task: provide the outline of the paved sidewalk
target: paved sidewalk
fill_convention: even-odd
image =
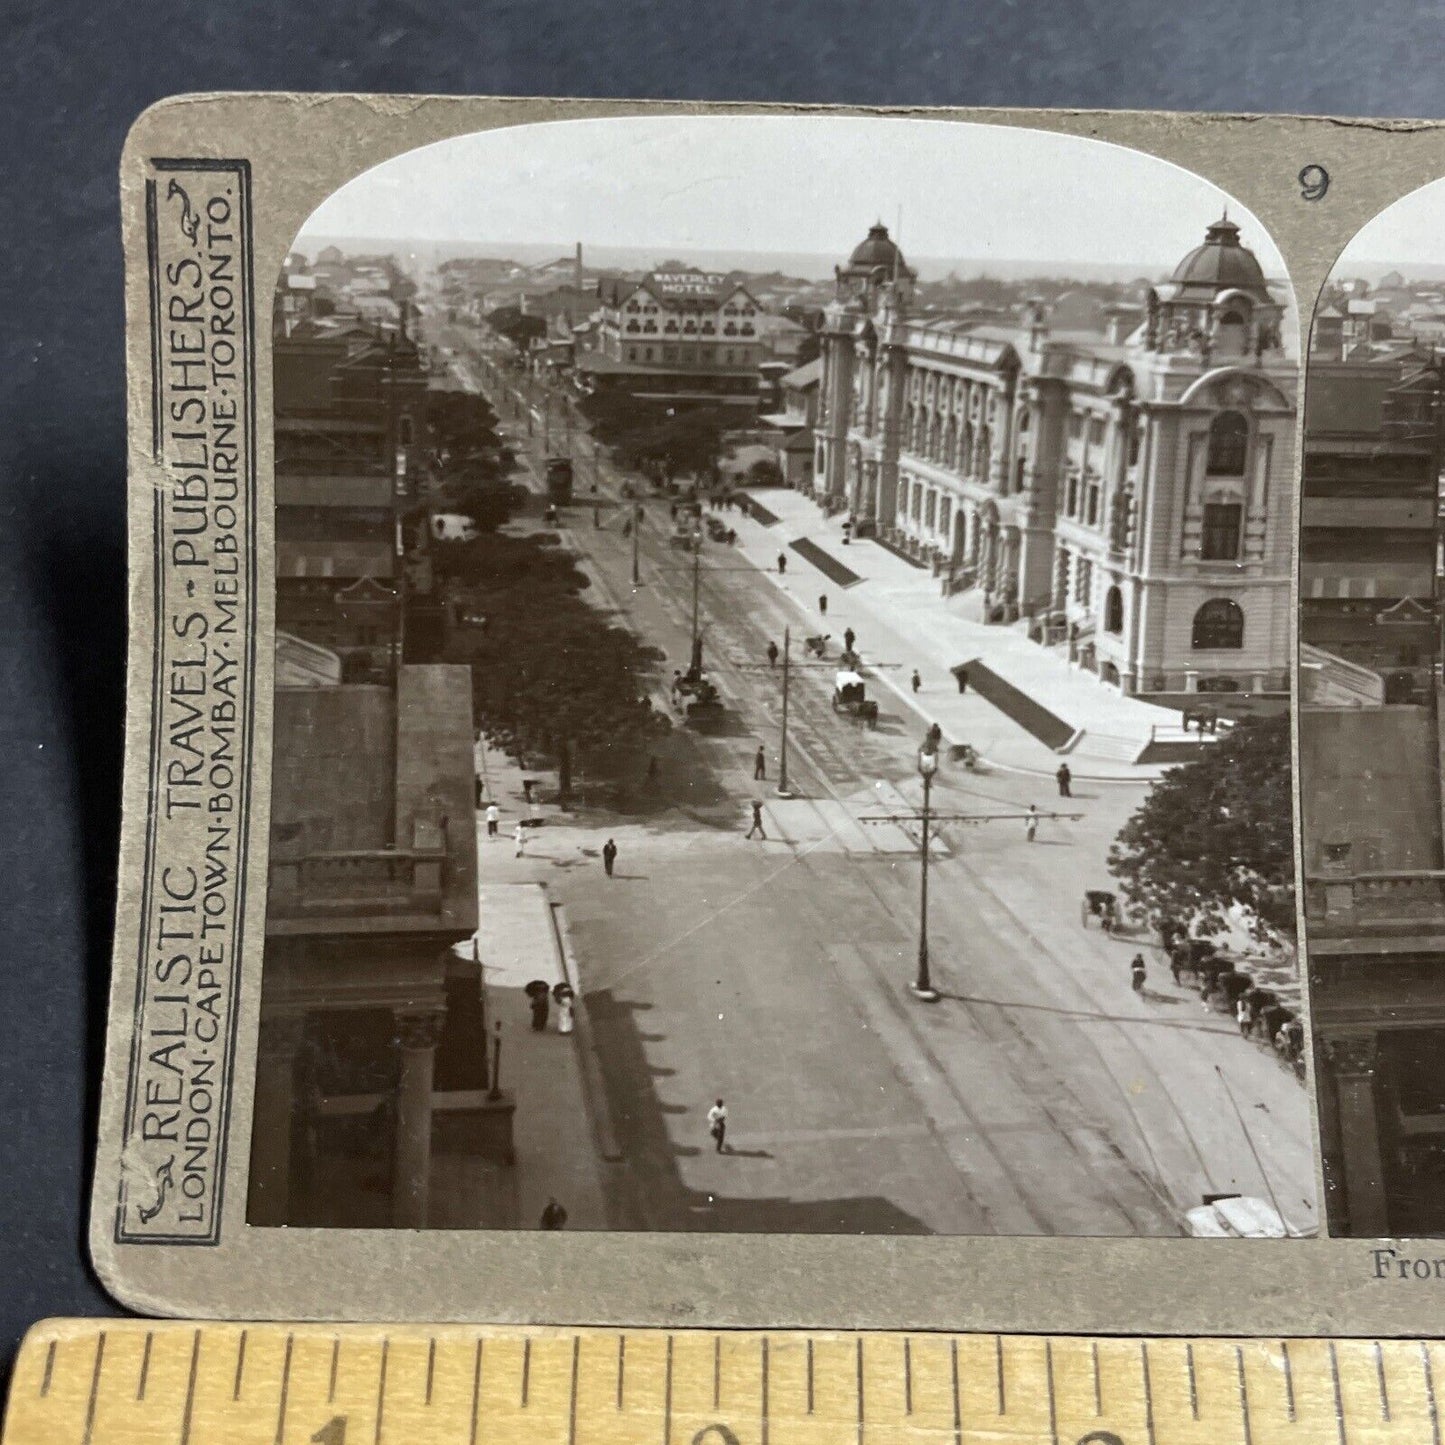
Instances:
[[[943,599],[931,570],[914,566],[878,543],[864,538],[843,546],[842,517],[825,518],[814,502],[801,493],[779,488],[748,491],[779,520],[766,526],[748,516],[735,523],[741,549],[798,603],[808,627],[839,638],[851,624],[864,659],[900,664],[873,675],[930,721],[937,721],[950,743],[970,742],[994,765],[1028,772],[1053,773],[1062,757],[974,692],[959,695],[951,668],[978,660],[1082,734],[1066,755],[1072,772],[1081,779],[1147,781],[1160,775],[1164,767],[1130,762],[1148,744],[1154,725],[1178,731],[1179,713],[1124,696],[1036,644],[1015,628],[984,625],[975,593]],[[861,577],[859,582],[842,590],[789,545],[804,536]],[[779,551],[788,554],[788,572],[779,578],[775,563]],[[915,666],[924,684],[916,698],[908,685]],[[829,597],[826,616],[817,608],[820,594]]]
[[[554,804],[526,805],[521,779],[538,775],[524,771],[511,759],[480,742],[475,752],[485,801],[495,801],[503,814],[498,838],[488,838],[483,812],[477,814],[479,873],[479,927],[474,941],[482,964],[488,1026],[502,1025],[501,1083],[516,1099],[514,1130],[517,1158],[507,1220],[485,1221],[498,1227],[535,1228],[549,1197],[555,1196],[569,1212],[568,1228],[617,1228],[620,1222],[610,1195],[617,1192],[605,1179],[610,1132],[600,1087],[596,1085],[585,999],[578,997],[575,1031],[569,1037],[558,1034],[555,1006],[545,1032],[533,1032],[525,984],[537,978],[550,987],[564,980],[579,988],[563,947],[563,925],[541,871],[550,867],[540,842],[561,814]],[[522,858],[518,858],[512,832],[518,818],[532,818]],[[468,942],[457,951],[470,953]]]

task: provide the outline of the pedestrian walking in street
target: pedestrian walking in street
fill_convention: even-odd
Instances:
[[[1071,771],[1066,763],[1061,763],[1055,774],[1058,787],[1059,796],[1066,798],[1071,797]]]
[[[715,1152],[720,1153],[725,1152],[725,1140],[728,1118],[728,1111],[723,1100],[720,1096],[709,1110],[707,1116],[710,1134],[715,1142]]]
[[[777,560],[777,568],[780,576],[784,575],[786,571],[787,560],[785,554],[779,553]]]
[[[754,756],[754,781],[765,780],[766,776],[765,755],[764,747],[760,744]]]
[[[911,676],[911,687],[912,691],[915,695],[921,690],[921,676],[917,669],[914,669]]]
[[[610,879],[614,874],[614,866],[618,850],[614,840],[610,836],[602,849],[602,858],[606,876]]]
[[[1249,1037],[1253,1021],[1250,1007],[1242,996],[1236,1003],[1236,1019],[1241,1037]]]
[[[1030,803],[1025,820],[1026,839],[1030,844],[1035,841],[1038,827],[1039,817],[1036,806]]]
[[[1134,992],[1141,994],[1144,990],[1146,975],[1146,966],[1142,954],[1136,953],[1131,963],[1131,986]]]
[[[853,651],[856,635],[853,628],[849,627],[845,629],[844,637],[845,647],[847,651],[851,653]]]
[[[968,681],[968,668],[960,665],[955,671],[959,695],[966,694]]]
[[[827,599],[826,594],[820,594],[818,601],[818,607],[821,615],[826,616],[827,610]]]
[[[519,858],[524,856],[524,848],[526,837],[526,828],[520,819],[516,825],[514,831],[515,856]]]
[[[490,840],[498,837],[499,831],[500,812],[496,804],[492,803],[487,806],[485,815],[487,827],[487,833]]]
[[[775,641],[770,640],[768,644],[766,654],[768,658],[770,668],[775,667],[779,654],[779,650]]]
[[[763,806],[761,801],[755,800],[751,802],[752,820],[751,825],[746,835],[746,839],[751,839],[756,834],[760,839],[765,841],[767,836],[764,830],[762,811]]]
[[[550,1012],[550,996],[545,984],[539,983],[537,989],[530,995],[529,1002],[531,1017],[531,1029],[535,1032],[545,1032]]]
[[[541,1215],[539,1228],[543,1230],[560,1230],[565,1226],[568,1216],[566,1209],[559,1203],[555,1197],[550,1197]]]

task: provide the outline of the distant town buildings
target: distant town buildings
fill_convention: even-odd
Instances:
[[[859,527],[933,565],[953,587],[980,588],[990,620],[1034,617],[1039,641],[1067,640],[1070,656],[1129,693],[1167,696],[1203,692],[1287,695],[1291,620],[1295,363],[1284,344],[1285,309],[1233,222],[1221,218],[1164,283],[1148,289],[1144,311],[1121,304],[1101,310],[1099,331],[1056,330],[1041,301],[1008,326],[916,312],[916,277],[882,224],[875,225],[836,274],[835,298],[826,311],[813,483],[820,496],[851,511]]]

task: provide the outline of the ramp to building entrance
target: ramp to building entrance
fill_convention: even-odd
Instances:
[[[1072,738],[1078,730],[1001,677],[980,659],[974,658],[965,664],[969,687],[1050,749],[1059,750]]]

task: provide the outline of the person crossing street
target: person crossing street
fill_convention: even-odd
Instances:
[[[614,877],[614,866],[618,851],[616,843],[610,836],[601,851],[605,873],[608,878]]]
[[[728,1111],[723,1100],[720,1096],[709,1110],[707,1116],[710,1134],[715,1142],[715,1152],[720,1153],[725,1152],[725,1140],[728,1118]]]
[[[766,841],[767,836],[764,830],[762,812],[762,802],[754,799],[751,803],[752,822],[750,827],[745,837],[750,840],[755,834],[761,840]]]

